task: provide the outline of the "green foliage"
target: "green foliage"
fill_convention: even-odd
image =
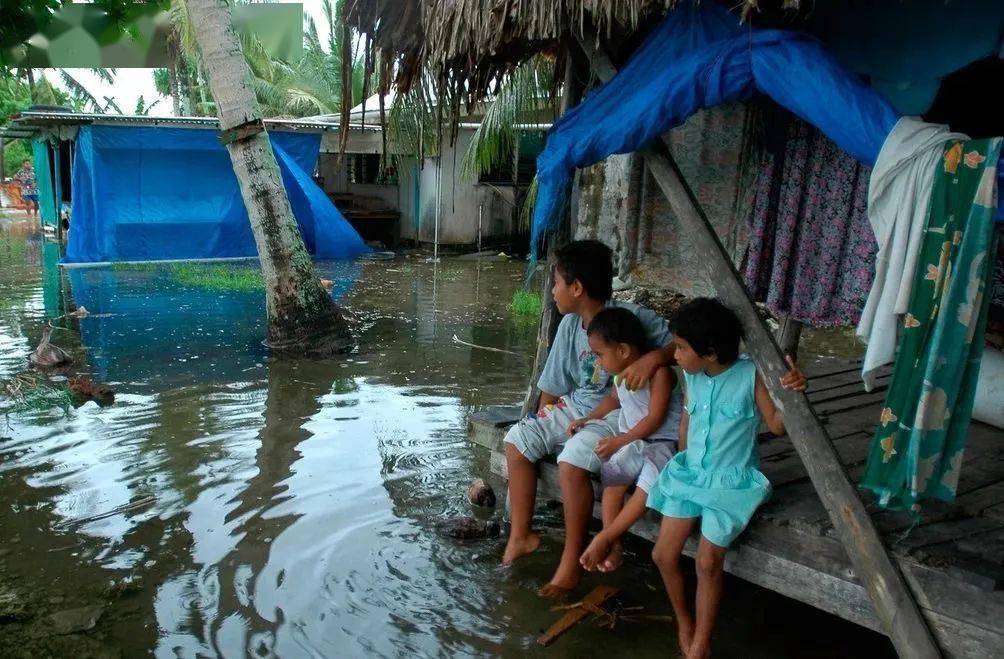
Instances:
[[[522,123],[536,123],[542,116],[549,120],[557,113],[551,92],[554,76],[553,62],[541,56],[536,56],[518,65],[509,75],[497,83],[493,99],[487,108],[479,128],[475,131],[462,165],[462,172],[465,177],[475,179],[481,175],[508,165],[513,165],[520,133],[518,125]]]
[[[509,309],[514,316],[526,318],[535,318],[539,317],[542,311],[542,300],[540,294],[522,289],[514,293]]]
[[[436,98],[431,80],[423,76],[406,94],[395,96],[387,117],[389,139],[394,143],[396,153],[419,158],[439,156],[440,151],[440,141],[443,136],[442,119],[437,104],[441,100]],[[449,107],[450,103],[448,99],[441,99],[443,106]]]
[[[0,123],[5,123],[11,114],[25,110],[31,105],[31,96],[28,84],[17,71],[3,66],[0,70]]]
[[[151,103],[147,104],[143,96],[141,94],[137,100],[134,112],[135,115],[144,116],[148,115],[151,109],[157,105],[160,101],[160,98]]]
[[[20,139],[6,142],[4,164],[4,177],[9,178],[13,176],[21,167],[24,162],[32,158],[32,154],[27,140]]]
[[[164,68],[159,68],[152,71],[152,76],[155,87],[158,93],[163,96],[171,96],[172,91],[170,81],[170,73],[168,69]]]

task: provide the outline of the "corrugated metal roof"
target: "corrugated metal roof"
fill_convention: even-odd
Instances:
[[[121,124],[155,126],[179,126],[202,127],[209,129],[218,128],[219,124],[218,119],[211,117],[155,117],[139,115],[127,115],[47,111],[33,111],[29,110],[13,115],[7,129],[32,134],[39,129],[52,126],[61,126],[91,124]],[[297,119],[265,119],[264,123],[269,130],[315,132],[337,131],[340,127],[338,122]],[[380,130],[379,126],[349,124],[351,130]]]

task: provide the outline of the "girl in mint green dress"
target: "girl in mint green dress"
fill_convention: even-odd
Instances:
[[[653,554],[677,617],[679,642],[685,656],[692,659],[709,656],[711,634],[721,595],[724,558],[728,547],[747,525],[755,511],[770,496],[771,484],[758,468],[757,435],[761,419],[774,434],[784,434],[783,421],[752,361],[738,353],[743,328],[734,313],[715,299],[698,298],[679,309],[670,326],[675,336],[677,364],[684,370],[686,398],[679,431],[680,452],[666,465],[649,494],[647,505],[664,516]],[[685,542],[699,521],[701,536],[696,561],[698,576],[696,621],[688,605],[679,560]],[[780,380],[783,387],[803,391],[807,381],[789,356],[790,371]]]

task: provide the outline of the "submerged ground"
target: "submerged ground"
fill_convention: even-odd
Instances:
[[[116,389],[114,405],[61,409],[58,396],[33,401],[0,416],[0,656],[455,656],[535,653],[564,657],[616,653],[664,658],[675,649],[668,605],[644,542],[629,543],[628,565],[616,575],[586,578],[579,595],[602,582],[620,586],[624,618],[611,630],[584,623],[546,650],[536,648],[535,637],[561,614],[534,594],[553,566],[560,537],[559,513],[541,508],[548,538],[542,551],[511,570],[498,568],[501,541],[460,542],[437,536],[434,525],[443,518],[471,514],[464,495],[469,479],[487,473],[487,455],[465,441],[465,416],[480,407],[520,400],[531,363],[537,321],[514,317],[507,306],[524,278],[525,262],[447,259],[435,266],[419,256],[369,263],[320,263],[352,320],[360,347],[349,356],[321,361],[274,360],[263,349],[263,299],[250,274],[229,282],[206,281],[173,267],[58,269],[58,248],[43,242],[25,224],[0,224],[0,380],[28,371],[28,357],[47,322],[83,305],[91,316],[54,320],[53,340],[77,358],[71,374],[83,373]],[[718,656],[792,657],[890,653],[886,639],[770,593],[731,579],[718,634]],[[506,351],[485,351],[453,342],[463,341]]]

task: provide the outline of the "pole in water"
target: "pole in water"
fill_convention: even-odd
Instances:
[[[436,201],[436,206],[434,230],[434,253],[433,260],[438,263],[439,232],[441,208],[441,193],[442,171],[442,157],[441,153],[437,159],[437,178]]]

